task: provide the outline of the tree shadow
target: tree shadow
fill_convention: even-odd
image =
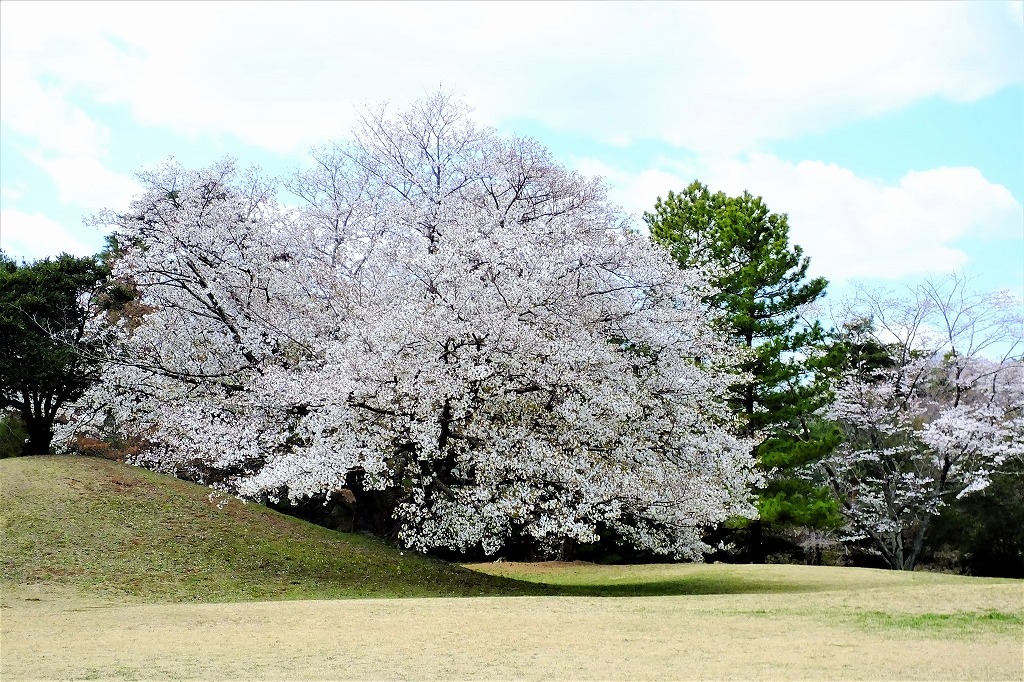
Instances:
[[[613,584],[570,585],[545,583],[559,596],[616,597],[691,596],[724,594],[767,594],[810,592],[820,589],[810,585],[793,582],[782,583],[778,582],[752,580],[748,578],[738,578],[701,576],[668,580],[636,582],[625,582]]]

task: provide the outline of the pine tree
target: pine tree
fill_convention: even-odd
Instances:
[[[767,475],[767,486],[758,494],[761,524],[831,527],[841,519],[827,488],[810,483],[801,471],[833,450],[840,438],[834,428],[815,414],[831,400],[828,378],[840,362],[840,347],[829,343],[819,323],[806,321],[800,311],[824,296],[827,280],[807,277],[809,262],[799,245],[790,245],[787,215],[770,212],[763,200],[748,193],[735,197],[710,192],[706,186],[696,181],[682,192],[657,201],[654,211],[643,216],[655,241],[667,247],[682,267],[705,267],[717,272],[715,283],[719,291],[706,302],[724,312],[723,321],[735,343],[748,349],[749,356],[743,367],[750,379],[735,384],[731,402],[734,413],[740,417],[744,434],[759,440],[753,454]]]

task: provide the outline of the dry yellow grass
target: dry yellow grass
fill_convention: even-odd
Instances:
[[[732,581],[746,579],[775,587],[757,592],[645,597],[536,597],[268,602],[221,604],[140,604],[89,599],[66,591],[55,593],[29,587],[5,590],[3,597],[0,675],[4,679],[434,679],[942,679],[1024,680],[1024,585],[1018,581],[981,580],[928,574],[782,566],[654,566],[650,567],[514,566],[495,564],[488,571],[583,582],[604,574],[605,580],[669,579],[725,574]]]

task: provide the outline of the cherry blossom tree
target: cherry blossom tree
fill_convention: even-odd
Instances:
[[[972,294],[967,279],[955,277],[926,282],[904,299],[862,288],[848,315],[851,321],[846,326],[851,362],[830,414],[844,429],[846,441],[823,466],[853,530],[853,538],[868,538],[892,568],[913,570],[932,521],[950,496],[962,497],[987,487],[990,475],[1014,459],[1024,458],[1024,366],[1020,353],[1024,341],[1020,301],[1007,294]]]
[[[354,498],[366,525],[415,549],[480,547],[492,554],[514,537],[552,548],[567,539],[590,543],[605,529],[643,549],[699,560],[702,529],[734,515],[752,515],[750,443],[737,438],[725,399],[736,361],[731,346],[714,331],[712,312],[700,302],[710,286],[701,271],[682,270],[644,236],[630,232],[601,183],[568,171],[531,139],[504,139],[472,123],[463,105],[437,94],[401,113],[366,110],[352,140],[313,151],[314,165],[284,183],[301,205],[291,209],[278,202],[276,185],[228,161],[194,172],[172,163],[142,176],[147,188],[126,213],[101,215],[124,247],[114,273],[135,285],[147,312],[141,319],[121,321],[123,340],[101,383],[77,408],[96,427],[145,436],[150,445],[137,463],[216,485],[241,496],[264,501],[328,496]]]

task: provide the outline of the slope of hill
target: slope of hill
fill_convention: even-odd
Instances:
[[[359,597],[455,596],[549,594],[549,588],[484,574],[398,550],[364,536],[331,531],[234,498],[212,495],[210,489],[102,459],[52,456],[0,460],[0,585],[7,589],[39,584],[153,601],[225,601]]]

